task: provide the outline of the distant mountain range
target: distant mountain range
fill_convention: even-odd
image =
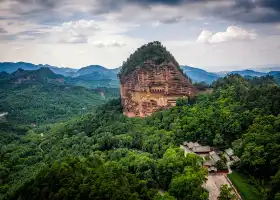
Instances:
[[[14,84],[35,83],[49,83],[53,82],[54,83],[64,83],[64,76],[59,74],[54,73],[51,69],[46,67],[44,67],[34,70],[24,70],[20,68],[16,71],[11,73],[11,74],[4,72],[0,72],[0,82],[3,87],[3,84],[9,85]]]
[[[275,79],[280,83],[279,79],[280,75],[280,68],[279,66],[279,70],[271,71],[264,73],[266,72],[261,72],[249,69],[235,71],[223,72],[217,72],[215,73],[206,71],[201,69],[188,66],[181,66],[185,74],[186,73],[193,81],[194,82],[207,82],[205,83],[210,84],[214,81],[221,77],[223,77],[229,74],[238,74],[244,77],[259,77],[269,75],[274,76]],[[276,67],[273,69],[277,69]]]
[[[24,70],[37,70],[41,68],[48,68],[56,74],[63,75],[65,82],[69,83],[73,85],[82,86],[89,88],[97,88],[102,87],[115,88],[119,88],[119,82],[117,76],[118,71],[119,73],[119,68],[115,69],[108,69],[102,66],[96,65],[87,66],[80,69],[65,68],[61,68],[49,65],[37,65],[29,63],[22,62],[14,63],[9,62],[0,63],[0,77],[7,73],[11,74],[15,72],[19,69]]]
[[[262,67],[256,68],[252,68],[252,70],[260,72],[264,72],[267,73],[273,71],[280,71],[280,66],[269,66],[267,67]]]
[[[191,78],[193,82],[201,82],[203,81],[207,83],[207,84],[211,84],[212,82],[216,80],[220,77],[222,77],[219,75],[214,73],[208,72],[202,69],[192,67],[188,66],[181,66],[181,69],[182,67],[184,73]]]
[[[59,74],[66,76],[72,76],[74,72],[74,75],[78,70],[79,69],[67,68],[62,68],[54,66],[48,65],[41,65],[43,64],[36,65],[31,63],[21,62],[14,63],[12,62],[0,62],[0,72],[3,71],[8,72],[6,73],[11,73],[16,71],[20,68],[24,70],[35,70],[39,69],[43,67],[50,68],[54,73]]]
[[[118,69],[109,69],[99,65],[92,65],[90,66],[84,67],[80,69],[76,72],[76,77],[84,79],[96,80],[97,79],[101,80],[102,79],[115,79],[118,77],[116,76],[119,71]]]
[[[267,73],[260,72],[252,70],[249,70],[245,69],[247,70],[233,71],[226,73],[229,74],[238,74],[244,77],[245,76],[250,76],[259,77],[267,75]]]
[[[49,65],[37,65],[29,63],[21,62],[16,63],[8,62],[4,62],[0,64],[0,76],[4,76],[2,72],[12,73],[16,71],[20,68],[24,70],[34,70],[39,69],[43,67],[51,69],[54,73],[59,74],[65,76],[67,81],[73,84],[78,85],[85,86],[90,88],[101,87],[112,87],[114,88],[119,87],[119,83],[117,75],[121,68],[109,69],[99,65],[92,65],[80,68],[81,69],[65,68],[61,68]],[[260,68],[260,71],[249,69],[241,70],[237,71],[223,72],[208,72],[205,70],[183,65],[185,66],[181,66],[183,72],[193,80],[193,82],[201,82],[203,81],[209,84],[221,77],[222,77],[228,74],[238,74],[244,77],[258,77],[267,75],[271,75],[275,77],[279,77],[280,67],[264,68]],[[268,71],[272,68],[273,70]]]

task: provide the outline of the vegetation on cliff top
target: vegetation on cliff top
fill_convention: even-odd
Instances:
[[[144,45],[139,48],[132,54],[130,56],[123,64],[121,68],[121,70],[119,74],[120,77],[125,76],[129,74],[134,71],[137,67],[143,67],[145,62],[147,61],[151,61],[158,65],[163,63],[164,62],[173,62],[182,73],[183,73],[179,66],[179,65],[171,53],[168,51],[166,49],[159,41],[155,41]]]

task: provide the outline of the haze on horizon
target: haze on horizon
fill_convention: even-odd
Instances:
[[[201,68],[211,71],[225,71],[249,68],[257,68],[263,66],[280,66],[280,0],[274,0],[132,0],[121,0],[117,2],[113,0],[35,0],[31,1],[21,0],[1,0],[0,5],[0,62],[15,62],[22,61],[37,64],[48,64],[56,66],[78,68],[89,65],[98,64],[110,68],[115,68],[121,65],[124,60],[140,46],[151,41],[160,40],[174,56],[180,64]]]

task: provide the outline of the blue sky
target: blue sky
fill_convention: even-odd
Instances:
[[[180,64],[193,66],[213,71],[222,71],[280,65],[280,0],[117,0],[0,0],[0,61],[23,61],[35,63],[49,64],[58,66],[79,68],[86,65],[99,64],[111,68],[119,67],[125,59],[140,46],[151,41],[159,40],[170,50]]]

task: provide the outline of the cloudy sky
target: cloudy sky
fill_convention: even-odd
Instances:
[[[0,61],[20,61],[78,68],[92,64],[99,64],[111,68],[119,67],[125,59],[140,46],[151,41],[159,40],[170,50],[180,64],[202,68],[212,71],[224,71],[228,70],[280,65],[280,0],[0,0]]]

